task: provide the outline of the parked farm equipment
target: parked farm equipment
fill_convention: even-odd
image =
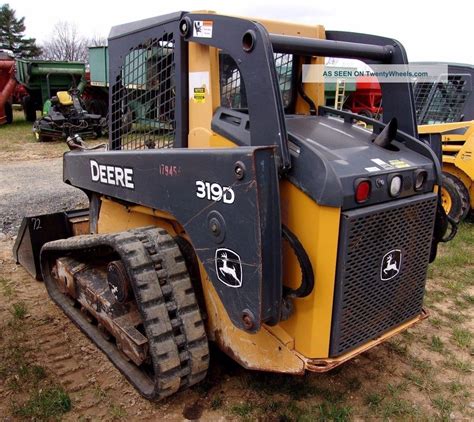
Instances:
[[[17,83],[14,76],[15,70],[15,61],[13,55],[6,51],[0,51],[0,125],[7,123],[12,123],[13,118],[12,103],[12,97]]]
[[[73,86],[82,91],[86,85],[85,74],[85,64],[81,62],[47,61],[43,60],[29,60],[17,59],[16,63],[16,78],[26,89],[27,95],[23,97],[22,104],[26,120],[32,122],[36,121],[36,111],[43,112],[45,105],[48,109],[50,98],[59,91],[66,91]]]
[[[47,113],[35,121],[33,127],[33,131],[37,140],[41,141],[62,139],[65,140],[75,135],[79,135],[83,138],[90,137],[100,137],[103,131],[106,127],[106,119],[99,114],[92,114],[87,112],[83,102],[80,97],[80,92],[76,89],[72,89],[68,91],[59,91],[56,96],[53,96],[50,101],[50,106]]]

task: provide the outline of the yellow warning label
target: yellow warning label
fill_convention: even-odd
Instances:
[[[400,160],[396,159],[398,160],[389,160],[389,164],[396,168],[405,168],[410,167],[410,164],[402,160]]]
[[[205,103],[205,88],[203,87],[195,87],[193,97],[195,102],[198,103]]]

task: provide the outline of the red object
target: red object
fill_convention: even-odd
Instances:
[[[375,117],[383,112],[382,105],[382,95],[380,85],[376,77],[358,77],[356,81],[356,92],[351,93],[345,105],[348,108],[353,112],[370,117]]]
[[[356,188],[355,196],[356,202],[361,203],[362,203],[368,200],[370,193],[371,189],[371,185],[370,181],[366,180],[362,180],[364,181],[359,182]]]
[[[14,77],[15,67],[15,59],[0,59],[0,125],[7,123],[7,118],[5,110],[5,106],[7,103],[11,103],[11,99],[12,95],[17,83]]]

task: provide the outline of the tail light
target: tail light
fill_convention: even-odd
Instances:
[[[355,199],[357,203],[362,203],[367,201],[370,196],[371,190],[371,184],[370,180],[366,179],[357,179],[355,185],[356,185],[355,190]]]

